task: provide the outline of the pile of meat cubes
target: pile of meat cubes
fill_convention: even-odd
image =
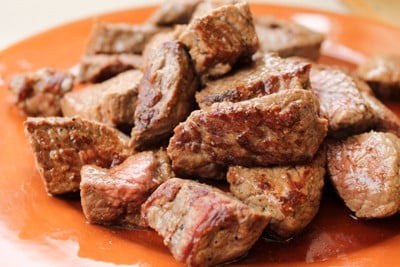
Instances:
[[[118,24],[99,22],[94,25],[86,51],[81,60],[79,76],[75,77],[66,71],[47,68],[35,72],[16,75],[10,82],[10,89],[14,92],[17,106],[26,114],[25,131],[33,150],[38,170],[50,195],[80,192],[83,211],[88,222],[108,226],[152,228],[161,236],[175,259],[189,266],[211,266],[233,260],[246,253],[263,234],[279,239],[288,239],[304,229],[318,212],[325,175],[349,208],[360,218],[380,218],[397,213],[400,207],[400,122],[396,115],[382,104],[364,78],[373,61],[356,73],[337,67],[317,63],[323,36],[294,23],[269,16],[253,18],[248,3],[240,1],[227,1],[217,4],[210,1],[189,0],[185,1],[167,1],[142,25]],[[375,93],[399,89],[400,80],[383,83],[380,79],[372,81]],[[71,90],[76,83],[85,84],[83,88]],[[228,186],[215,187],[215,180]]]

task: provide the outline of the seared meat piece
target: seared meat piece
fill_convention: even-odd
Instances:
[[[156,34],[149,40],[144,49],[142,54],[144,61],[144,66],[146,66],[148,62],[148,59],[151,53],[152,53],[151,50],[156,49],[162,45],[163,43],[177,40],[179,36],[187,26],[188,25],[177,25],[170,31],[161,32],[157,34]]]
[[[175,128],[173,136],[170,141],[167,151],[172,161],[172,166],[177,175],[196,175],[198,171],[212,163],[227,165],[257,166],[267,166],[271,164],[285,164],[307,162],[313,158],[327,132],[327,121],[318,116],[318,102],[311,91],[295,89],[277,92],[273,94],[236,103],[227,102],[215,103],[205,110],[193,111],[186,121],[180,124]]]
[[[175,259],[191,267],[200,266],[213,266],[237,258],[249,250],[259,237],[271,218],[256,211],[230,195],[210,186],[193,181],[176,178],[172,178],[163,183],[149,198],[142,206],[142,215],[147,224],[158,232],[164,239],[164,244],[169,248]]]
[[[47,118],[29,118],[24,122],[25,129],[25,133],[33,150],[37,168],[45,184],[46,189],[49,194],[60,194],[79,191],[80,177],[80,172],[82,165],[89,164],[107,168],[114,165],[118,164],[127,158],[132,152],[128,145],[130,139],[118,131],[105,125],[82,119],[78,117],[72,118],[51,117]]]
[[[227,179],[230,184],[230,191],[238,198],[252,207],[271,216],[271,220],[266,230],[270,235],[285,239],[290,237],[299,232],[307,226],[318,212],[324,181],[326,158],[326,153],[325,149],[321,149],[312,162],[302,165],[267,167],[257,167],[249,168],[238,166],[230,167],[227,174]]]
[[[384,55],[379,55],[371,59],[364,63],[359,65],[357,72],[358,75],[369,84],[378,98],[385,99],[394,100],[392,99],[399,100],[400,98],[400,55],[392,54],[382,54]]]
[[[258,40],[253,23],[252,15],[248,3],[242,3],[226,5],[213,10],[209,14],[202,17],[195,17],[186,30],[180,35],[179,40],[187,46],[190,54],[195,64],[195,68],[198,74],[202,76],[220,76],[229,72],[234,64],[240,61],[250,61],[252,55],[258,50]]]
[[[274,93],[281,90],[294,89],[310,89],[309,75],[311,64],[304,62],[294,62],[290,60],[283,59],[273,54],[266,54],[259,60],[250,66],[245,67],[235,72],[216,80],[208,82],[205,88],[196,94],[196,100],[200,107],[204,108],[214,103],[223,101],[236,102]]]
[[[373,111],[363,96],[357,78],[350,75],[347,71],[334,67],[314,64],[312,68],[310,74],[311,85],[320,102],[321,108],[321,115],[329,120],[329,134],[335,136],[345,136],[354,133],[360,133],[370,128],[375,123],[376,119]]]
[[[168,26],[176,24],[188,24],[196,7],[203,0],[167,0],[169,1],[164,1],[162,5],[153,13],[148,22],[158,25],[163,25]]]
[[[400,138],[400,118],[392,111],[373,95],[367,93],[363,94],[364,98],[372,109],[376,117],[376,121],[373,127],[374,130],[384,132],[390,132],[394,134]]]
[[[305,27],[295,23],[279,19],[269,16],[265,16],[261,17],[257,17],[254,22],[259,39],[261,52],[277,52],[282,57],[297,56],[311,59],[312,60],[317,60],[319,56],[319,50],[323,39],[323,35],[315,32]]]
[[[106,169],[92,165],[86,165],[82,167],[80,188],[81,202],[84,214],[88,222],[105,225],[117,225],[127,227],[143,226],[140,211],[141,206],[154,190],[163,182],[170,178],[174,177],[167,154],[163,149],[156,152],[148,151],[135,154],[129,157],[122,163],[109,169]]]
[[[61,101],[61,105],[64,116],[73,117],[71,116],[79,115],[84,118],[104,123],[111,126],[128,125],[133,125],[134,121],[134,114],[136,106],[137,93],[140,81],[143,75],[141,71],[137,70],[131,70],[120,74],[102,83],[93,85],[89,85],[85,88],[71,92],[65,95]]]
[[[114,55],[102,54],[96,55],[86,55],[82,58],[80,63],[79,78],[81,82],[86,82],[97,83],[102,82],[115,76],[125,71],[132,69],[141,69],[142,65],[142,57],[138,55],[132,54],[118,54]]]
[[[400,172],[399,168],[400,162],[400,139],[391,133],[368,132],[358,135],[352,136],[344,140],[336,140],[329,143],[327,156],[328,160],[328,170],[331,181],[346,205],[354,212],[357,217],[368,218],[377,218],[390,216],[398,211],[400,206]]]
[[[135,125],[131,133],[131,138],[133,146],[137,149],[141,150],[163,140],[164,137],[169,137],[177,124],[185,119],[189,115],[193,108],[194,100],[194,94],[198,86],[198,81],[191,63],[190,58],[182,44],[176,41],[174,42],[166,42],[160,47],[153,50],[140,85],[138,96],[137,107],[135,113]]]
[[[9,84],[9,88],[15,95],[15,103],[27,116],[56,116],[61,115],[60,100],[65,93],[70,92],[73,86],[74,77],[70,74],[64,71],[48,68],[44,68],[35,72],[15,75],[11,80]]]
[[[99,22],[94,25],[86,50],[86,55],[99,54],[109,54],[130,53],[134,53],[138,54],[142,53],[144,47],[150,38],[155,34],[165,30],[164,29],[151,24],[137,25],[118,23],[107,23]]]

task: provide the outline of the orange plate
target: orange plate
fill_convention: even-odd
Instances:
[[[113,229],[87,224],[81,211],[79,200],[54,198],[47,195],[34,165],[32,153],[23,132],[22,124],[25,119],[12,104],[5,84],[13,73],[32,70],[47,66],[70,68],[76,65],[83,51],[92,24],[94,20],[90,18],[59,27],[33,37],[11,47],[0,53],[0,121],[4,122],[0,135],[0,248],[0,266],[108,266],[137,264],[139,266],[180,266],[163,245],[161,238],[151,231],[132,231]],[[242,266],[299,266],[314,262],[313,266],[400,266],[398,254],[400,247],[400,216],[395,216],[386,220],[359,221],[352,219],[348,211],[331,191],[327,187],[319,214],[313,222],[304,232],[288,243],[276,243],[262,238],[245,257],[233,265]],[[400,41],[400,30],[373,21],[323,12],[319,12],[303,9],[259,4],[255,4],[251,6],[255,15],[272,14],[278,17],[289,18],[326,33],[327,41],[322,50],[323,54],[321,62],[352,66],[365,58],[379,52],[397,52]],[[155,8],[143,8],[102,15],[98,19],[113,22],[141,23]],[[388,103],[397,113],[400,105]]]

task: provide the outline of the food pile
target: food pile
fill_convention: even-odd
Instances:
[[[8,85],[15,95],[16,104],[28,117],[25,122],[25,131],[33,151],[38,170],[50,195],[62,195],[79,192],[83,211],[88,222],[108,226],[154,229],[164,240],[175,259],[189,266],[212,266],[234,260],[245,254],[263,234],[281,240],[290,239],[307,227],[318,212],[326,176],[347,206],[358,218],[383,218],[398,212],[400,208],[400,119],[374,96],[395,95],[400,88],[400,64],[387,55],[374,61],[362,65],[357,72],[317,63],[323,36],[299,25],[269,16],[254,18],[246,1],[225,1],[187,0],[183,1],[166,1],[144,24],[136,25],[98,22],[94,25],[85,54],[81,59],[79,76],[73,77],[68,71],[46,68],[33,73],[17,74]],[[382,67],[387,73],[370,79],[368,73]],[[215,186],[216,182],[226,186],[227,190]]]

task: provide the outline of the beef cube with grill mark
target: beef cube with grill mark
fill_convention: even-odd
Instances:
[[[198,86],[198,80],[196,76],[188,54],[182,44],[176,41],[163,43],[158,49],[153,50],[151,55],[139,88],[137,106],[135,113],[135,125],[131,133],[132,144],[137,150],[142,150],[162,141],[167,137],[171,136],[174,128],[178,123],[186,119],[192,110],[194,105],[194,94]]]
[[[295,62],[291,60],[283,59],[274,54],[267,54],[253,64],[240,69],[239,70],[221,78],[213,81],[209,81],[206,85],[200,92],[196,93],[196,100],[200,107],[204,108],[211,105],[212,103],[225,101],[236,102],[274,93],[281,90],[294,89],[310,89],[309,75],[311,64],[306,62]]]
[[[148,21],[149,23],[153,23],[157,25],[165,26],[169,26],[177,24],[185,24],[189,23],[193,13],[196,8],[198,4],[202,2],[202,0],[170,0],[164,2],[152,15]]]
[[[313,158],[327,132],[327,121],[319,117],[318,113],[319,109],[317,99],[311,91],[296,89],[279,92],[265,96],[235,103],[227,102],[215,103],[205,110],[193,111],[186,121],[180,124],[175,128],[173,136],[170,141],[167,151],[172,161],[172,166],[177,175],[198,175],[198,170],[202,171],[210,164],[253,166],[267,166],[273,164],[285,164],[307,162]]]
[[[368,102],[364,99],[361,86],[358,79],[350,74],[346,71],[336,67],[320,65],[314,64],[310,74],[311,85],[320,102],[321,108],[321,115],[329,120],[329,134],[335,136],[346,136],[351,134],[360,133],[371,128],[376,122],[376,117]]]
[[[87,55],[100,54],[115,54],[128,53],[141,54],[148,40],[155,34],[165,30],[164,28],[150,24],[136,25],[121,23],[111,23],[99,22],[94,25],[87,45],[86,52]]]
[[[87,55],[83,56],[80,62],[79,77],[80,82],[84,82],[99,83],[111,78],[121,73],[131,69],[142,69],[142,58],[140,55],[130,54],[116,54],[112,55],[106,54],[97,54],[95,55]]]
[[[275,18],[271,16],[263,16],[255,18],[255,26],[260,42],[260,48],[261,52],[277,52],[282,57],[298,56],[313,60],[317,60],[319,56],[319,50],[324,38],[323,35],[313,31],[301,25],[291,22]]]
[[[381,54],[383,55],[378,55],[363,63],[358,66],[357,73],[361,78],[369,84],[378,98],[382,99],[393,100],[393,99],[398,100],[400,99],[400,55],[392,54]]]
[[[190,54],[195,64],[196,72],[201,76],[220,76],[229,72],[234,64],[251,60],[251,56],[258,50],[258,40],[253,23],[253,20],[248,3],[237,3],[223,6],[213,10],[208,14],[202,17],[195,17],[186,30],[180,35],[179,40],[187,46]]]
[[[132,70],[119,74],[119,75],[100,84],[89,85],[82,89],[71,92],[65,95],[61,101],[61,105],[64,116],[72,117],[78,115],[86,119],[93,120],[104,123],[110,126],[121,126],[128,125],[132,126],[134,122],[134,114],[136,107],[136,102],[139,84],[143,75],[140,70]]]
[[[357,217],[366,218],[377,218],[386,217],[398,212],[400,205],[400,172],[399,168],[400,162],[400,139],[391,133],[369,132],[349,137],[344,140],[333,140],[329,142],[327,156],[329,177],[334,187],[349,209],[353,211]]]
[[[75,192],[79,191],[79,186],[81,178],[80,173],[81,167],[86,164],[94,164],[94,165],[107,168],[120,163],[132,154],[132,150],[129,146],[129,138],[121,133],[117,130],[108,126],[76,117],[72,118],[55,117],[41,118],[29,118],[24,123],[25,129],[25,133],[33,150],[37,168],[44,182],[47,192],[54,195]]]
[[[9,84],[9,88],[15,95],[15,102],[19,109],[29,116],[57,116],[61,115],[60,100],[64,94],[72,90],[74,78],[71,74],[64,71],[50,68],[45,68],[34,72],[14,75]]]
[[[191,267],[200,266],[212,266],[235,259],[248,251],[257,240],[271,217],[256,211],[230,195],[210,186],[193,181],[176,178],[172,178],[163,183],[149,198],[142,206],[142,214],[146,223],[163,237],[165,245],[169,248],[175,259]]]
[[[317,213],[319,208],[324,181],[326,158],[326,150],[322,148],[311,162],[303,165],[248,168],[239,166],[233,166],[229,168],[227,175],[227,179],[230,185],[230,190],[233,195],[252,207],[271,215],[271,220],[265,231],[270,235],[282,239],[287,239],[298,233],[302,230],[310,223]]]
[[[130,228],[143,225],[140,213],[141,206],[155,189],[162,183],[168,179],[174,177],[167,154],[164,149],[157,151],[147,151],[135,154],[129,157],[122,163],[109,169],[106,169],[92,165],[86,165],[82,167],[80,189],[81,201],[84,214],[89,223],[105,225],[115,225]]]

